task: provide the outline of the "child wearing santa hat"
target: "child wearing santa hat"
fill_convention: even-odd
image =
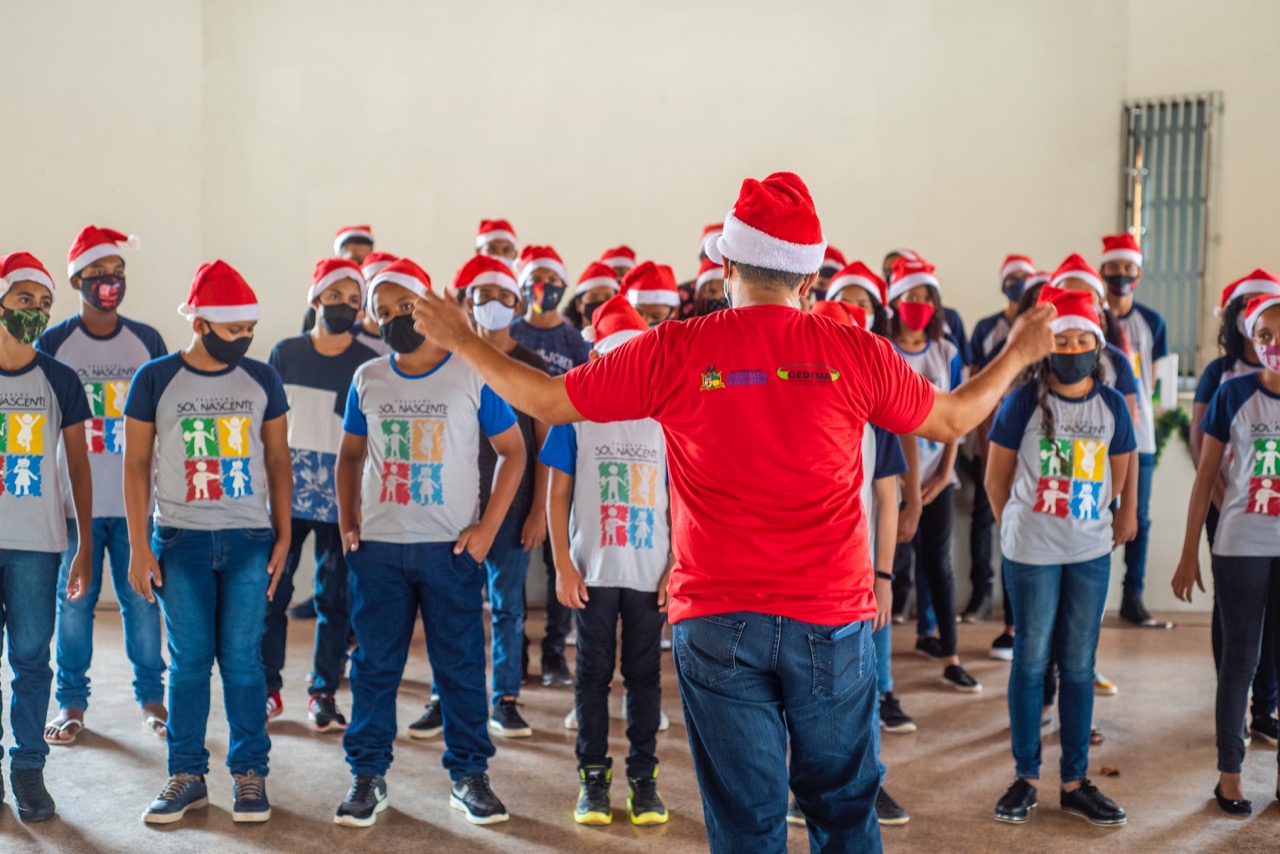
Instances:
[[[475,241],[475,254],[496,258],[507,266],[509,270],[513,270],[518,256],[518,245],[516,233],[511,224],[504,219],[485,219],[480,222]]]
[[[724,293],[724,279],[723,264],[715,262],[708,258],[703,258],[698,275],[694,282],[693,300],[687,304],[688,312],[684,313],[685,306],[682,305],[682,317],[701,317],[729,307],[729,302]]]
[[[1216,718],[1219,782],[1213,793],[1221,810],[1237,817],[1249,816],[1253,808],[1243,789],[1241,774],[1246,745],[1242,725],[1267,623],[1271,623],[1272,662],[1280,661],[1275,624],[1280,614],[1280,432],[1280,294],[1264,293],[1251,297],[1244,312],[1245,333],[1260,364],[1260,371],[1228,380],[1213,395],[1200,428],[1204,434],[1190,504],[1181,557],[1171,585],[1178,598],[1191,603],[1194,587],[1204,590],[1199,562],[1200,533],[1219,480],[1225,483],[1212,551],[1212,572],[1218,609],[1222,648],[1217,691]],[[1280,779],[1275,790],[1280,797]]]
[[[1038,300],[1056,307],[1054,353],[1031,369],[1030,380],[1007,395],[991,428],[986,488],[1000,526],[1003,569],[1017,626],[1009,688],[1009,706],[1016,779],[996,806],[995,819],[1012,823],[1025,822],[1036,805],[1041,762],[1041,719],[1045,674],[1053,655],[1061,681],[1061,809],[1100,826],[1124,824],[1126,814],[1087,780],[1097,641],[1106,598],[1116,531],[1111,509],[1130,468],[1135,447],[1131,416],[1122,395],[1102,382],[1100,362],[1104,339],[1094,302],[1088,295],[1045,286]]]
[[[681,302],[673,271],[669,266],[656,264],[651,261],[645,261],[627,273],[621,284],[621,292],[651,328],[676,316]]]
[[[364,260],[374,249],[374,239],[371,225],[352,225],[342,227],[336,232],[333,244],[334,256],[350,260],[360,265]]]
[[[339,521],[350,574],[351,624],[358,643],[351,667],[352,714],[343,742],[352,777],[350,789],[333,817],[336,824],[355,827],[371,826],[387,804],[386,773],[390,766],[396,730],[396,698],[417,617],[421,613],[428,652],[440,699],[445,747],[443,762],[452,782],[450,805],[478,825],[507,821],[507,811],[490,787],[486,768],[495,751],[486,726],[490,717],[486,693],[481,565],[489,553],[525,471],[525,443],[510,407],[493,393],[467,364],[427,341],[415,328],[411,310],[432,287],[428,275],[410,259],[400,259],[380,271],[369,284],[367,307],[395,354],[364,363],[356,372],[348,392],[336,476]],[[490,442],[498,458],[487,507],[480,513],[479,443]]]
[[[574,615],[577,631],[575,698],[579,794],[573,820],[581,824],[611,824],[608,696],[618,650],[616,640],[621,622],[621,667],[626,686],[629,752],[626,769],[629,819],[635,825],[665,824],[669,814],[657,790],[656,739],[661,717],[661,640],[667,601],[666,583],[674,561],[671,549],[665,446],[662,429],[653,419],[602,424],[582,423],[552,427],[539,459],[552,469],[549,497],[551,540],[556,563],[557,597]],[[615,296],[596,311],[591,360],[602,358],[648,330],[648,324],[624,296]]]
[[[272,813],[266,790],[270,741],[266,731],[266,688],[260,650],[267,604],[274,597],[291,543],[292,476],[286,418],[289,403],[277,371],[264,363],[245,358],[260,312],[255,294],[236,270],[220,260],[199,267],[180,313],[192,324],[193,338],[184,350],[146,363],[133,378],[125,408],[124,494],[132,554],[129,579],[135,591],[149,601],[160,600],[170,652],[169,780],[142,816],[146,823],[166,824],[180,821],[189,810],[207,806],[208,751],[204,746],[209,708],[210,668],[218,661],[230,734],[227,763],[233,778],[233,821],[266,822]],[[154,527],[150,518],[154,485]]]
[[[943,321],[942,325],[943,333],[955,345],[964,365],[971,364],[971,355],[964,322],[958,311],[951,307],[943,306],[940,310]],[[882,274],[886,282],[892,279],[894,267],[899,260],[923,262],[922,256],[914,250],[907,248],[898,248],[888,251],[882,263]]]
[[[572,299],[564,312],[565,317],[573,326],[585,332],[592,324],[595,311],[620,291],[620,282],[613,269],[602,262],[593,262],[580,276],[575,287]]]
[[[53,302],[54,282],[42,264],[28,252],[16,252],[0,258],[0,403],[5,441],[0,499],[0,570],[5,582],[0,589],[0,613],[4,614],[5,641],[12,670],[10,724],[14,745],[10,751],[10,781],[18,815],[25,823],[52,819],[56,807],[44,784],[43,770],[49,749],[40,731],[48,709],[52,676],[48,663],[60,581],[67,599],[74,601],[86,595],[92,582],[92,474],[87,452],[85,423],[93,416],[76,372],[34,347],[47,326]],[[68,545],[63,499],[68,483],[79,545],[60,579],[59,562]],[[61,440],[69,482],[62,482],[56,463]]]
[[[93,580],[85,596],[72,601],[65,596],[66,577],[79,545],[73,507],[66,505],[68,544],[60,571],[63,576],[58,607],[57,674],[59,714],[46,725],[45,738],[50,744],[69,745],[78,740],[90,694],[88,671],[91,662],[95,613],[108,556],[111,576],[123,624],[126,653],[133,671],[134,699],[142,709],[143,722],[156,737],[165,738],[164,673],[159,608],[136,595],[128,583],[129,548],[122,484],[124,437],[123,408],[131,378],[143,364],[168,352],[157,330],[119,314],[126,286],[122,244],[138,242],[124,233],[90,225],[80,231],[67,255],[71,287],[80,295],[78,315],[47,329],[35,347],[77,371],[94,416],[86,424],[86,443],[95,486],[92,553],[94,567]]]
[[[854,261],[836,272],[829,280],[824,299],[828,301],[839,301],[861,309],[866,322],[866,328],[876,335],[888,336],[891,312],[887,306],[887,283],[861,261]]]

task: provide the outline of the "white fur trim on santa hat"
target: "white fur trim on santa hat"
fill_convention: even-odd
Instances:
[[[308,302],[313,301],[332,285],[344,279],[350,279],[357,282],[360,288],[362,303],[364,299],[366,290],[366,284],[362,274],[358,271],[348,267],[341,267],[331,272],[312,285],[308,293]]]
[[[1256,296],[1266,294],[1280,294],[1280,285],[1269,279],[1249,279],[1240,282],[1231,290],[1228,303],[1245,296]],[[1214,316],[1221,317],[1224,313],[1223,308],[1219,306],[1213,309]]]
[[[339,256],[343,244],[348,240],[357,238],[362,239],[372,244],[374,241],[371,231],[364,229],[359,229],[351,228],[339,232],[334,241],[334,254]]]
[[[520,268],[518,276],[519,285],[523,287],[531,277],[534,271],[538,269],[547,269],[556,273],[563,281],[568,282],[569,277],[566,269],[563,264],[552,258],[534,258],[529,260]]]
[[[719,280],[724,280],[723,267],[709,269],[705,272],[700,274],[695,281],[695,289],[699,288],[703,285],[710,281]]]
[[[776,238],[741,221],[730,212],[726,217],[724,231],[713,239],[709,238],[704,244],[704,251],[712,261],[722,264],[724,257],[736,262],[778,271],[804,275],[813,274],[821,268],[828,243],[825,238],[816,244],[798,244]]]
[[[645,333],[641,330],[631,329],[623,329],[595,342],[591,348],[602,356]]]
[[[601,263],[611,267],[623,267],[631,269],[637,266],[637,262],[633,259],[627,256],[620,255],[602,259]]]
[[[1105,337],[1100,326],[1087,318],[1076,315],[1064,315],[1055,317],[1050,323],[1052,332],[1056,334],[1072,329],[1086,330],[1094,333],[1100,343]]]
[[[877,286],[869,279],[863,276],[855,275],[845,275],[833,279],[827,288],[826,295],[826,300],[835,300],[838,294],[847,287],[854,286],[860,287],[869,293],[876,304],[880,303],[881,295]]]
[[[392,263],[392,261],[384,260],[378,260],[370,263],[361,267],[361,271],[362,275],[366,281],[366,287],[368,282],[372,280],[376,275]]]
[[[1036,273],[1034,265],[1022,259],[1014,259],[1005,264],[1002,268],[1000,274],[1001,282],[1012,273],[1017,272],[1025,272],[1030,276]]]
[[[496,229],[479,234],[476,239],[476,248],[483,248],[486,244],[495,240],[505,240],[515,245],[517,241],[515,234],[509,231],[500,229]]]
[[[91,247],[68,263],[68,277],[75,275],[96,261],[106,257],[115,256],[122,256],[119,245],[114,242],[107,242]],[[127,241],[128,245],[135,249],[140,246],[140,239],[135,235],[129,235]]]
[[[580,282],[576,285],[574,295],[579,296],[597,287],[609,287],[616,293],[620,287],[618,280],[614,277],[597,276]],[[604,263],[609,266],[608,262],[600,262]]]
[[[5,277],[0,278],[0,282],[4,282],[4,288],[0,295],[7,294],[13,285],[21,281],[31,281],[45,286],[53,293],[55,288],[53,280],[43,270],[35,268],[20,268],[14,270]]]
[[[918,261],[920,258],[917,252],[911,249],[905,248],[897,248],[890,250],[885,257],[896,256],[912,261]]]
[[[1102,281],[1090,273],[1080,270],[1073,270],[1061,273],[1054,277],[1049,281],[1048,286],[1053,287],[1058,287],[1060,283],[1069,279],[1078,279],[1089,285],[1101,298],[1105,299],[1106,295],[1106,291]]]
[[[938,281],[931,273],[921,271],[906,275],[890,284],[888,288],[888,298],[891,303],[916,286],[924,285],[932,288],[940,293],[940,285]]]
[[[1245,334],[1252,339],[1254,328],[1258,320],[1265,311],[1275,307],[1280,306],[1280,294],[1267,299],[1255,310],[1246,314],[1244,321],[1245,325]]]
[[[178,308],[178,313],[188,321],[200,318],[217,323],[227,323],[255,321],[260,319],[259,306],[255,303],[243,305],[227,306],[212,306],[194,307],[184,302]]]
[[[1117,248],[1102,253],[1099,266],[1107,263],[1111,261],[1131,261],[1141,268],[1143,261],[1143,257],[1142,252],[1124,248]]]
[[[469,297],[475,288],[485,285],[497,285],[520,297],[520,290],[513,276],[508,273],[503,273],[496,271],[485,271],[474,277],[469,283],[466,289],[466,293]]]
[[[645,290],[637,288],[631,288],[627,293],[628,300],[633,306],[650,305],[680,306],[680,297],[678,291],[670,290]]]
[[[375,316],[374,305],[374,293],[381,284],[391,283],[400,285],[421,298],[425,298],[428,290],[421,280],[411,275],[399,272],[384,272],[376,275],[369,284],[366,301],[367,312],[371,316]]]

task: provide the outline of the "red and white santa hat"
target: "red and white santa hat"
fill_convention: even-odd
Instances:
[[[850,287],[861,287],[871,296],[872,300],[887,309],[888,295],[888,287],[881,277],[860,261],[854,261],[841,269],[834,275],[828,285],[826,296],[826,301],[835,301],[844,289]]]
[[[1106,292],[1105,287],[1096,270],[1081,256],[1073,253],[1066,258],[1053,273],[1049,282],[1048,287],[1059,287],[1062,282],[1071,279],[1078,279],[1089,285],[1097,294],[1099,298],[1105,299]]]
[[[700,288],[708,282],[718,280],[723,280],[723,264],[716,262],[709,258],[704,258],[701,263],[699,271],[695,281],[695,290]]]
[[[704,226],[699,244],[699,256],[705,258],[707,254],[707,243],[717,238],[723,233],[723,222],[716,222]]]
[[[841,251],[833,246],[828,245],[825,251],[823,260],[820,271],[831,271],[833,274],[847,265],[845,257]]]
[[[1229,284],[1223,289],[1220,306],[1214,309],[1215,316],[1221,316],[1225,311],[1229,303],[1234,299],[1247,296],[1280,294],[1280,279],[1273,274],[1263,269],[1258,268],[1248,275]]]
[[[597,287],[608,287],[614,290],[615,294],[620,290],[620,283],[612,267],[606,263],[598,261],[590,264],[579,277],[575,287],[574,296],[579,296]]]
[[[5,255],[0,260],[0,298],[3,298],[16,283],[22,281],[31,281],[45,286],[53,297],[55,288],[53,280],[42,263],[31,253],[20,251]]]
[[[1049,283],[1052,277],[1051,273],[1044,271],[1035,271],[1026,279],[1023,285],[1023,291],[1024,293],[1031,288]]]
[[[598,261],[610,267],[623,267],[630,269],[636,266],[637,262],[636,255],[633,249],[625,244],[605,250]]]
[[[1100,260],[1100,267],[1111,261],[1131,261],[1139,267],[1143,265],[1143,255],[1135,239],[1131,234],[1125,234],[1106,236],[1102,238],[1103,250]]]
[[[88,225],[79,232],[68,253],[68,277],[74,276],[96,261],[106,257],[120,255],[119,243],[127,243],[136,249],[140,242],[136,235],[127,235],[119,231]]]
[[[940,292],[940,284],[934,275],[935,267],[930,263],[919,258],[911,259],[902,255],[895,261],[887,291],[887,297],[890,304],[915,287],[923,285]]]
[[[823,300],[816,303],[811,313],[818,316],[826,317],[842,325],[853,326],[865,329],[869,327],[868,315],[862,307],[842,301]]]
[[[598,307],[593,315],[593,323],[594,341],[592,349],[602,356],[617,348],[628,341],[649,331],[649,326],[625,296],[619,293]]]
[[[399,259],[395,255],[385,252],[372,252],[366,256],[360,266],[362,274],[366,282],[371,281],[372,277],[390,264]]]
[[[366,282],[360,266],[351,260],[338,258],[325,258],[316,263],[313,273],[313,281],[308,293],[308,303],[312,302],[322,294],[330,286],[344,279],[351,279],[359,284],[361,295],[361,303],[365,302]]]
[[[632,305],[663,305],[675,307],[680,305],[680,295],[674,281],[652,261],[645,261],[629,271],[622,280],[620,295],[625,296]]]
[[[375,315],[374,308],[374,297],[376,289],[383,284],[391,283],[399,285],[423,299],[432,288],[430,276],[415,263],[407,258],[400,258],[390,264],[377,273],[368,283],[366,310],[371,317]]]
[[[889,250],[886,254],[885,258],[893,257],[905,259],[912,261],[918,261],[922,260],[921,256],[916,251],[909,248],[900,247]]]
[[[229,323],[255,321],[260,317],[258,302],[255,294],[242,276],[226,262],[219,259],[211,263],[204,263],[199,267],[191,284],[187,301],[178,307],[178,313],[189,321],[198,318],[217,323]]]
[[[518,272],[518,281],[521,288],[527,283],[535,270],[540,269],[546,269],[556,273],[566,284],[569,279],[564,263],[553,247],[528,245],[521,251]]]
[[[1095,300],[1087,293],[1080,291],[1069,291],[1049,285],[1042,288],[1038,296],[1038,303],[1053,305],[1058,313],[1049,325],[1055,334],[1071,329],[1079,329],[1094,332],[1100,345],[1104,340]]]
[[[507,264],[493,256],[483,255],[475,255],[470,258],[457,273],[453,286],[455,290],[471,296],[473,288],[485,285],[497,285],[511,292],[518,298],[521,294],[516,280]]]
[[[808,275],[818,271],[822,264],[827,246],[813,201],[804,182],[795,173],[777,172],[760,181],[748,178],[743,182],[737,202],[725,218],[723,234],[706,242],[704,248],[708,257],[717,262],[724,259],[777,271]]]
[[[1245,335],[1253,337],[1255,325],[1265,311],[1274,307],[1280,306],[1280,295],[1274,294],[1262,294],[1251,298],[1246,307],[1244,318]]]
[[[334,255],[340,255],[344,244],[348,241],[354,239],[363,240],[373,244],[374,240],[371,226],[366,224],[345,226],[337,230],[334,240]]]
[[[1007,256],[1001,267],[1000,274],[1000,278],[1001,284],[1010,275],[1014,273],[1020,272],[1024,273],[1028,276],[1032,276],[1037,272],[1033,261],[1029,256],[1018,254],[1012,254]]]
[[[516,246],[517,239],[515,231],[509,222],[503,219],[485,219],[480,222],[476,238],[476,247],[480,248],[495,240],[505,240]]]

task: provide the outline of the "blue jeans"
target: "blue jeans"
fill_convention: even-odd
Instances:
[[[736,612],[683,620],[674,626],[675,660],[692,756],[703,802],[705,820],[711,852],[786,852],[787,783],[807,818],[811,851],[879,852],[883,849],[874,808],[880,777],[873,744],[876,721],[875,666],[870,620],[857,624],[853,634],[831,641],[837,627],[803,623],[782,617],[748,612]],[[789,775],[786,760],[788,741],[791,749]]]
[[[525,585],[530,556],[520,543],[524,521],[509,515],[502,524],[484,563],[487,574],[491,619],[492,692],[494,702],[505,696],[519,697],[524,639],[525,605]],[[434,677],[431,690],[433,696],[440,695]]]
[[[1015,633],[1008,697],[1013,752],[1017,778],[1038,780],[1041,766],[1041,716],[1046,674],[1052,655],[1058,666],[1061,756],[1060,773],[1063,784],[1086,778],[1094,696],[1095,655],[1110,575],[1110,554],[1088,561],[1068,564],[1038,565],[1003,559],[1003,571],[1014,613]]]
[[[313,659],[313,681],[308,690],[309,695],[332,695],[337,691],[343,672],[348,648],[349,612],[347,592],[348,576],[338,524],[292,518],[290,549],[274,598],[268,603],[262,643],[262,652],[267,694],[281,692],[287,639],[288,609],[293,593],[293,576],[300,564],[307,535],[314,533],[314,602],[317,615]]]
[[[66,592],[72,562],[78,547],[78,530],[74,519],[67,520],[68,548],[62,557],[58,583],[56,660],[57,664],[57,684],[56,699],[62,709],[87,709],[90,694],[88,672],[92,657],[95,610],[103,583],[104,556],[109,558],[112,580],[122,619],[126,653],[134,672],[133,690],[135,699],[140,706],[163,703],[164,699],[163,673],[166,666],[161,653],[160,611],[158,605],[148,601],[133,590],[128,579],[130,552],[126,521],[123,517],[102,517],[92,519],[93,546],[92,555],[93,576],[86,594],[77,600],[67,600]]]
[[[12,769],[44,768],[48,748],[43,739],[44,723],[48,710],[53,672],[49,665],[49,650],[54,631],[59,554],[55,552],[39,552],[23,550],[0,550],[0,642],[7,630],[7,655],[13,677],[11,683],[10,719],[15,745],[10,751]]]
[[[1124,548],[1124,557],[1126,572],[1123,584],[1123,593],[1126,598],[1141,596],[1143,592],[1148,549],[1149,534],[1151,525],[1149,511],[1154,471],[1156,463],[1155,455],[1139,453],[1138,461],[1137,517],[1138,525],[1137,535]]]
[[[233,775],[251,771],[266,776],[270,744],[266,729],[266,690],[260,650],[270,580],[267,570],[274,535],[270,528],[205,531],[160,526],[155,529],[151,543],[161,570],[163,584],[155,589],[164,616],[170,661],[169,716],[167,732],[169,774],[207,774],[209,754],[204,744],[209,712],[212,668],[216,657],[223,686],[223,697],[230,734],[227,765]]]
[[[352,774],[384,775],[392,763],[392,747],[397,731],[395,703],[418,613],[422,615],[428,657],[440,697],[445,747],[443,763],[453,781],[485,770],[495,751],[487,731],[489,707],[486,697],[482,588],[485,573],[467,551],[453,555],[454,542],[398,544],[362,540],[357,551],[349,552],[351,619],[359,646],[353,655],[350,676],[352,696],[351,722],[342,740]]]
[[[894,684],[891,666],[892,657],[891,622],[872,634],[874,648],[876,656],[876,689],[877,695],[892,692]]]

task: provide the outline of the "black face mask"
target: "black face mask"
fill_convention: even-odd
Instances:
[[[1137,277],[1123,274],[1115,274],[1103,277],[1111,294],[1117,296],[1127,296],[1133,292],[1133,284],[1137,279]]]
[[[216,361],[229,366],[233,366],[243,359],[252,343],[253,336],[247,336],[231,340],[224,339],[215,333],[211,326],[208,331],[203,335],[201,341],[208,354]]]
[[[585,325],[591,325],[593,321],[593,316],[595,312],[600,306],[604,304],[604,301],[595,301],[591,302],[584,302],[582,305],[582,314]]]
[[[1049,357],[1050,370],[1060,383],[1066,385],[1073,385],[1083,380],[1091,374],[1098,361],[1099,351],[1095,349],[1077,353],[1051,353]]]
[[[522,289],[526,304],[533,306],[537,311],[545,313],[553,313],[557,310],[566,290],[566,286],[536,282],[529,282]]]
[[[402,354],[406,354],[416,351],[425,341],[425,336],[416,331],[412,314],[407,314],[392,318],[379,326],[380,338],[396,352]]]
[[[125,292],[125,276],[104,275],[91,277],[81,277],[81,294],[85,301],[97,309],[105,311],[112,311],[118,309]]]
[[[720,310],[724,310],[729,308],[729,303],[727,299],[723,298],[713,298],[700,301],[695,304],[694,312],[695,316],[705,316]]]
[[[1024,290],[1025,280],[1015,280],[1002,286],[1002,292],[1010,302],[1018,303]]]
[[[357,308],[344,304],[337,303],[322,305],[318,316],[325,329],[332,334],[341,334],[349,331],[355,323],[358,312]]]

